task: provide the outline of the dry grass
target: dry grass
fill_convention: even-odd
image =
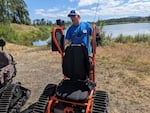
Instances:
[[[116,44],[112,46],[114,47],[108,47],[98,48],[97,51],[97,82],[99,87],[97,88],[103,89],[109,92],[110,100],[110,105],[111,113],[149,113],[150,105],[149,107],[150,101],[150,59],[149,61],[150,55],[150,47],[143,44],[137,44],[133,45],[133,44],[129,45],[121,44]]]
[[[101,47],[97,48],[96,63],[96,68],[97,90],[104,90],[108,92],[110,100],[110,109],[111,113],[149,113],[150,105],[150,59],[149,61],[150,55],[150,46],[143,44],[114,44],[110,46]],[[31,89],[32,93],[30,98],[26,104],[25,108],[33,103],[37,100],[45,86],[49,83],[58,83],[62,79],[61,68],[61,62],[59,54],[53,53],[46,47],[30,48],[24,46],[20,46],[9,44],[5,47],[7,51],[14,55],[17,63],[17,76],[15,77],[15,81],[21,81],[22,85],[30,89]]]

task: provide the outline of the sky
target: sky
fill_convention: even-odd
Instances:
[[[26,2],[28,11],[29,11],[30,16],[31,20],[45,18],[43,19],[50,20],[54,23],[56,19],[61,19],[66,21],[70,21],[70,20],[67,16],[70,10],[74,9],[79,11],[81,16],[81,20],[84,21],[91,21],[95,22],[100,19],[101,20],[109,19],[114,18],[128,17],[137,16],[142,16],[142,17],[146,16],[150,16],[150,0],[23,0]]]

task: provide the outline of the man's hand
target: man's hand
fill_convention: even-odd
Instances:
[[[65,40],[65,49],[69,46],[70,46],[72,42],[69,40]]]

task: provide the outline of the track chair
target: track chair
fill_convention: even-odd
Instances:
[[[45,112],[48,113],[102,113],[100,112],[105,113],[107,112],[106,108],[108,99],[106,92],[100,91],[96,92],[95,85],[96,87],[95,80],[95,62],[96,44],[96,39],[95,41],[96,31],[95,33],[96,27],[97,26],[93,25],[92,38],[91,47],[92,45],[92,58],[91,56],[92,61],[90,63],[87,50],[85,46],[81,44],[73,44],[69,46],[64,50],[64,38],[63,27],[59,26],[55,27],[52,32],[52,49],[53,51],[57,51],[61,54],[62,58],[62,68],[64,76],[64,78],[58,85],[56,89],[56,93],[52,96],[50,98]],[[97,104],[94,104],[94,97],[93,99],[94,94],[96,94],[95,96],[96,98],[100,96],[102,97],[95,99],[97,102]],[[93,76],[89,80],[89,74]]]
[[[106,92],[104,91],[97,91],[96,89],[95,76],[95,55],[96,51],[95,32],[96,27],[95,25],[93,26],[92,39],[92,58],[91,56],[92,61],[90,63],[89,60],[88,53],[86,47],[83,45],[77,45],[73,44],[64,49],[64,27],[62,26],[60,21],[57,21],[59,24],[53,28],[52,33],[52,51],[57,51],[60,53],[62,60],[62,71],[64,75],[64,79],[57,85],[53,84],[48,84],[41,95],[39,99],[31,109],[28,109],[26,113],[109,113],[107,112],[108,100],[108,96]],[[89,79],[89,75],[92,75],[91,79]]]
[[[20,82],[14,83],[13,84],[13,79],[16,75],[16,64],[14,60],[12,55],[4,51],[3,50],[6,43],[4,40],[0,39],[0,48],[1,46],[0,55],[0,113],[20,113],[21,108],[25,103],[28,99],[30,95],[31,91],[22,86]]]

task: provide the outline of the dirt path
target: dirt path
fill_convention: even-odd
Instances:
[[[147,46],[141,49],[140,44],[140,46],[118,45],[114,45],[113,47],[109,47],[97,48],[96,72],[97,84],[97,90],[104,90],[108,92],[110,100],[110,109],[111,113],[149,113],[150,105],[150,60],[149,62],[150,54],[150,47]],[[45,86],[49,83],[59,83],[63,77],[61,73],[61,60],[59,54],[53,53],[45,47],[35,48],[30,48],[22,46],[12,45],[14,44],[9,44],[6,46],[6,50],[11,53],[14,57],[17,63],[17,75],[15,78],[14,82],[19,81],[32,92],[30,98],[24,107],[25,108],[37,101]]]

